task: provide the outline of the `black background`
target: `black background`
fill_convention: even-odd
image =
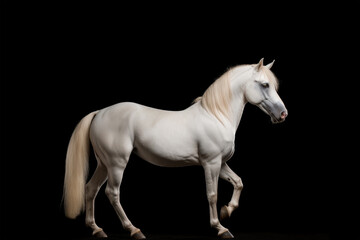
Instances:
[[[264,57],[266,64],[276,59],[272,70],[280,80],[279,94],[290,114],[283,124],[272,125],[268,116],[254,106],[247,104],[237,133],[235,154],[228,164],[242,178],[244,185],[239,208],[224,225],[234,232],[260,232],[332,234],[334,222],[342,221],[334,217],[334,181],[330,158],[336,154],[331,138],[336,134],[329,119],[336,104],[336,100],[328,108],[321,104],[335,75],[330,76],[319,70],[329,62],[335,62],[340,51],[331,39],[338,29],[334,20],[316,15],[318,9],[300,8],[296,6],[284,6],[275,13],[263,6],[261,13],[253,7],[237,6],[179,6],[161,5],[141,6],[48,3],[7,5],[3,15],[2,42],[3,61],[1,88],[1,101],[6,117],[1,118],[4,152],[1,159],[2,181],[2,218],[7,234],[26,234],[39,231],[37,236],[85,236],[90,233],[84,228],[84,215],[73,221],[65,218],[61,201],[67,144],[78,121],[88,113],[119,102],[130,101],[161,109],[180,110],[185,108],[228,68],[241,64],[254,64]],[[121,189],[121,202],[133,224],[145,233],[156,233],[214,235],[209,226],[209,213],[203,171],[200,167],[172,168],[159,168],[132,156],[126,169]],[[107,233],[124,233],[123,229],[102,188],[96,200],[96,221]],[[229,202],[232,192],[232,186],[220,179],[218,207]],[[90,172],[94,170],[95,160],[91,154]]]

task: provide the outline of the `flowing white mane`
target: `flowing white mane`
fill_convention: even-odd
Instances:
[[[202,96],[195,99],[193,103],[200,101],[201,105],[210,113],[214,115],[222,123],[221,116],[222,115],[230,120],[231,111],[230,107],[230,103],[232,98],[232,94],[230,86],[230,73],[234,70],[244,66],[251,66],[249,65],[240,65],[230,69],[226,72],[209,86]],[[269,79],[269,81],[273,83],[276,89],[278,89],[278,81],[274,74],[266,67],[264,65],[261,70],[265,76]]]
[[[214,115],[222,123],[221,116],[222,115],[229,119],[230,115],[230,103],[232,96],[230,87],[229,70],[220,77],[209,86],[202,96],[195,99],[194,102],[200,101],[201,105],[210,113]]]

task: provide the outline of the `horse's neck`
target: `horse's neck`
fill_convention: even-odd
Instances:
[[[232,115],[232,126],[233,126],[235,131],[236,131],[239,125],[243,112],[245,106],[247,102],[243,91],[239,90],[244,88],[241,86],[246,83],[246,78],[244,75],[250,73],[247,71],[251,69],[247,68],[237,68],[239,69],[234,69],[230,74],[231,87],[232,93],[231,107]]]
[[[236,131],[239,125],[243,112],[246,102],[244,97],[243,94],[236,94],[235,96],[234,94],[231,102],[232,120],[232,124],[235,131]]]

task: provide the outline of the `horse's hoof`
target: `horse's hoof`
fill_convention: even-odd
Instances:
[[[228,231],[227,231],[223,233],[218,236],[219,238],[224,239],[231,239],[235,237]]]
[[[137,240],[146,239],[145,235],[140,231],[137,232],[130,236],[132,237],[132,238]]]
[[[226,205],[225,205],[221,208],[220,213],[220,221],[222,221],[230,217],[230,215]]]
[[[93,235],[93,236],[97,238],[107,238],[108,237],[106,233],[102,230],[97,232]]]

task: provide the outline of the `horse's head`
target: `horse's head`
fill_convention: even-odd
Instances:
[[[263,60],[262,58],[258,64],[252,65],[253,69],[252,75],[245,85],[245,96],[247,101],[252,104],[257,106],[271,117],[272,123],[279,123],[284,121],[288,114],[288,112],[283,102],[277,93],[278,83],[276,78],[270,70],[274,62],[264,66],[263,64]]]

